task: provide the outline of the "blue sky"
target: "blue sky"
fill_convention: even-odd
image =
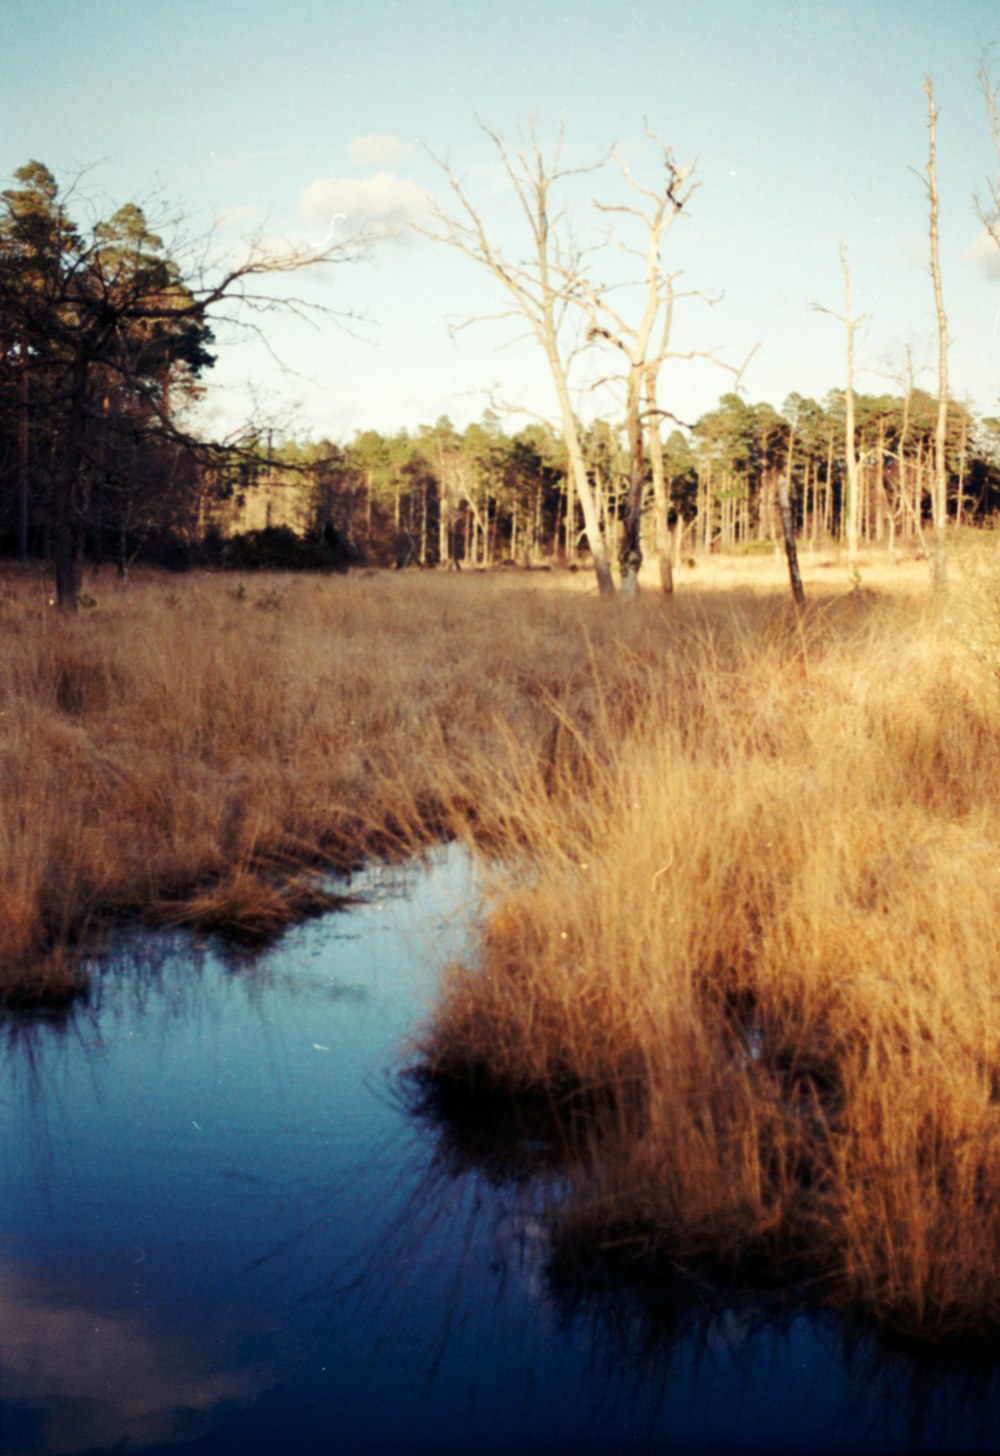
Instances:
[[[759,345],[742,380],[748,397],[779,404],[792,389],[820,397],[843,380],[843,329],[810,303],[842,311],[839,244],[849,246],[856,312],[868,319],[859,339],[859,389],[893,389],[909,344],[923,386],[934,389],[934,312],[928,269],[926,198],[918,176],[928,149],[923,74],[932,74],[937,95],[942,264],[952,338],[951,391],[987,413],[1000,413],[1000,250],[985,250],[971,197],[996,167],[975,76],[982,47],[1000,41],[1000,10],[984,0],[799,0],[738,0],[536,3],[532,8],[440,0],[264,3],[249,0],[1,0],[0,92],[6,101],[0,160],[3,177],[34,156],[67,181],[84,166],[78,212],[160,194],[193,237],[221,218],[220,246],[234,250],[253,229],[310,243],[353,223],[337,211],[398,219],[428,191],[445,201],[444,179],[423,147],[449,156],[496,236],[517,254],[518,222],[478,116],[512,136],[536,114],[543,140],[564,124],[567,160],[583,166],[618,142],[637,176],[656,182],[662,167],[644,137],[645,121],[686,162],[699,159],[691,215],[671,232],[665,259],[687,288],[725,293],[711,309],[692,300],[678,315],[677,349],[712,349],[734,364]],[[221,328],[220,360],[206,407],[214,429],[232,428],[255,400],[302,431],[348,440],[356,428],[412,428],[446,413],[460,425],[482,414],[487,388],[542,415],[555,414],[543,363],[515,325],[483,324],[453,336],[447,324],[504,307],[492,279],[444,248],[412,237],[380,244],[372,260],[297,280],[296,291],[363,318],[352,330],[267,318],[268,341],[293,372],[282,373],[264,345]],[[682,419],[694,419],[730,387],[727,375],[704,364],[676,361],[663,369],[661,400]],[[621,199],[613,167],[573,185],[574,226],[585,240],[597,224],[592,198]],[[589,389],[582,362],[579,411],[614,415],[613,399]]]

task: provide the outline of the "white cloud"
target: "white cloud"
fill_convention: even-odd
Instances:
[[[386,171],[379,171],[366,178],[318,177],[305,187],[300,195],[300,210],[304,220],[326,229],[339,219],[346,237],[364,228],[400,236],[427,211],[428,203],[427,193],[413,182]]]
[[[412,151],[412,147],[391,134],[368,133],[352,140],[348,145],[348,153],[352,161],[361,166],[370,167],[387,167],[399,163]]]
[[[977,264],[988,279],[1000,279],[1000,246],[985,226],[964,255],[965,260]]]

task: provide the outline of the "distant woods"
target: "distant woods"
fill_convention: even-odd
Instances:
[[[221,540],[240,532],[288,527],[299,538],[327,544],[342,561],[393,567],[453,567],[589,563],[584,525],[568,471],[565,446],[559,431],[534,423],[511,435],[490,412],[460,432],[446,417],[412,432],[359,432],[351,443],[271,443],[258,460],[203,474],[198,519],[192,519],[184,546],[197,551],[206,523]],[[803,549],[828,549],[846,538],[849,501],[842,391],[832,391],[821,403],[793,393],[777,408],[728,393],[686,433],[675,429],[661,445],[674,560],[709,552],[778,549],[782,541],[781,498],[786,488],[798,542]],[[902,395],[856,395],[857,527],[861,543],[930,551],[937,401],[931,394],[913,388]],[[982,419],[954,401],[947,412],[948,517],[953,524],[984,524],[1000,509],[1000,418]],[[601,419],[579,432],[604,539],[614,548],[625,525],[632,464],[624,431]],[[646,480],[653,478],[647,449]]]
[[[821,402],[793,393],[777,408],[730,392],[688,429],[643,431],[638,454],[623,421],[574,422],[574,442],[562,430],[536,421],[514,433],[492,411],[460,431],[445,416],[412,432],[360,431],[350,443],[283,439],[264,426],[248,426],[237,443],[206,443],[192,425],[213,357],[213,309],[253,302],[252,279],[318,261],[313,257],[253,253],[227,273],[183,266],[134,202],[80,228],[51,172],[32,161],[0,197],[0,555],[53,562],[60,605],[74,607],[82,565],[145,559],[170,565],[453,567],[591,563],[596,536],[608,561],[618,559],[639,498],[649,519],[643,528],[674,563],[697,553],[777,548],[786,515],[802,548],[822,549],[846,539],[850,521],[844,390],[832,390]],[[929,548],[936,475],[937,399],[914,385],[910,368],[892,394],[855,396],[856,528],[861,542]],[[947,520],[953,524],[988,522],[1000,506],[1000,418],[982,418],[951,399],[943,420]],[[581,481],[594,519],[584,520]],[[343,248],[318,260],[343,261]]]

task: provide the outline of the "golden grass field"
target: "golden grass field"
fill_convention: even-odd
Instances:
[[[796,618],[781,561],[721,559],[682,569],[672,601],[648,591],[633,607],[597,599],[585,574],[360,574],[342,578],[155,576],[87,584],[99,605],[69,621],[52,611],[42,578],[8,570],[0,580],[2,975],[8,1001],[54,998],[71,990],[78,952],[123,916],[261,936],[323,901],[310,870],[370,853],[404,854],[442,834],[462,836],[490,861],[479,958],[448,969],[437,1008],[414,1053],[427,1081],[482,1084],[592,1108],[573,1184],[559,1214],[570,1237],[634,1252],[812,1278],[824,1295],[907,1331],[940,1336],[1000,1327],[1000,560],[991,537],[953,561],[947,602],[930,598],[926,563],[862,564],[862,591],[852,592],[842,565],[803,561],[809,607]]]

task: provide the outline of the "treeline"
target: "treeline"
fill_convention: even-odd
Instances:
[[[213,360],[210,309],[234,298],[245,302],[253,275],[302,266],[302,258],[253,259],[212,279],[179,263],[135,203],[80,228],[51,173],[36,161],[15,173],[16,186],[0,194],[0,553],[54,561],[60,605],[74,605],[81,563],[114,560],[123,570],[135,557],[180,563],[334,566],[356,561],[396,567],[575,561],[589,549],[564,435],[538,422],[512,433],[490,412],[460,432],[445,417],[412,433],[359,432],[351,443],[277,441],[261,429],[228,446],[204,443],[189,425]],[[842,539],[847,517],[845,397],[835,389],[821,402],[792,393],[779,408],[730,393],[689,428],[674,430],[662,448],[673,559],[694,551],[748,549],[780,538],[779,495],[787,485],[795,530],[806,546]],[[922,542],[932,486],[936,400],[911,384],[892,394],[855,397],[860,537],[863,542]],[[979,417],[955,400],[948,405],[948,515],[957,523],[987,521],[1000,505],[1000,419]],[[615,559],[633,473],[623,426],[600,420],[579,429],[587,476],[608,558]]]
[[[235,498],[231,522],[293,526],[300,535],[335,540],[346,557],[383,565],[477,565],[577,560],[587,547],[560,434],[536,423],[510,435],[491,412],[459,433],[446,417],[413,433],[359,432],[351,444],[284,445],[248,474]],[[843,393],[834,390],[821,402],[792,393],[779,409],[728,393],[688,431],[674,430],[663,447],[675,554],[762,547],[779,541],[778,486],[787,480],[799,540],[814,549],[842,540],[846,529],[847,483]],[[898,394],[855,396],[860,540],[894,548],[897,542],[923,548],[932,484],[936,399],[916,387]],[[1000,418],[981,419],[957,401],[949,407],[949,514],[956,524],[983,523],[1000,508]],[[629,486],[629,461],[623,432],[603,420],[582,431],[588,469],[609,549],[614,547]]]

